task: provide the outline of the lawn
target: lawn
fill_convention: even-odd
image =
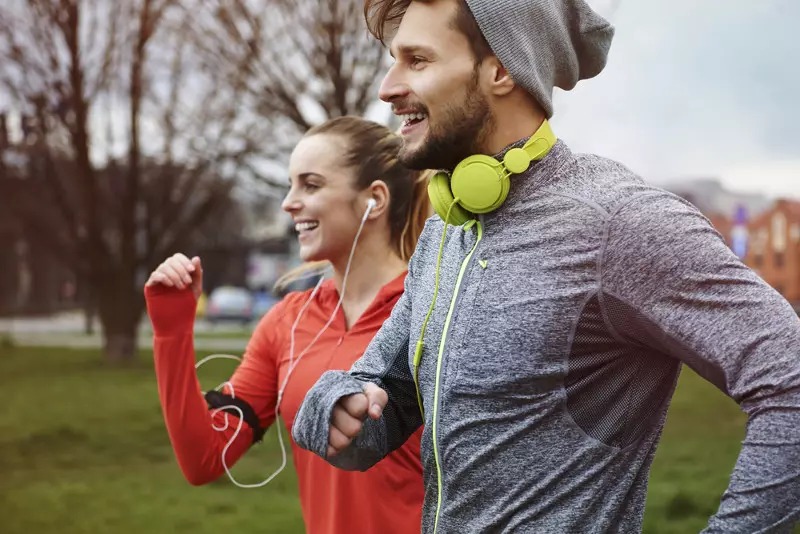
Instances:
[[[196,331],[194,335],[196,339],[225,339],[248,340],[252,334],[252,327],[243,327],[239,330],[223,331],[225,330],[217,331],[212,330],[210,331]]]
[[[288,469],[264,489],[245,490],[235,487],[224,477],[209,486],[192,488],[183,479],[174,461],[159,409],[150,352],[143,352],[140,362],[124,371],[100,364],[97,352],[60,349],[0,348],[0,384],[4,393],[0,432],[0,532],[11,534],[51,533],[202,533],[239,532],[297,533],[303,531],[293,470]],[[652,471],[644,531],[655,534],[700,532],[726,485],[743,436],[744,419],[735,404],[686,369],[673,403],[665,434]],[[233,471],[239,481],[256,483],[270,474],[279,461],[277,442],[273,432],[258,449],[251,451]],[[204,387],[212,387],[228,375],[236,362],[218,361],[205,366],[200,377]]]

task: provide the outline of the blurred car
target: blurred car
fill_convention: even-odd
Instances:
[[[248,323],[253,319],[254,297],[246,288],[227,286],[223,286],[213,290],[209,295],[205,311],[205,318],[208,322],[213,323],[227,321],[244,323]]]

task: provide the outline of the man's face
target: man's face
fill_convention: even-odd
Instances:
[[[494,122],[489,103],[482,88],[481,71],[466,36],[454,27],[453,22],[459,6],[457,0],[433,0],[429,1],[412,1],[399,26],[390,48],[395,63],[385,77],[380,89],[380,98],[392,104],[393,111],[403,122],[400,132],[404,140],[404,146],[399,155],[403,164],[412,169],[453,169],[462,159],[482,151],[485,139],[492,130]]]

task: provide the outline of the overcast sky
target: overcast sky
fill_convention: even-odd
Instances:
[[[617,29],[606,69],[595,79],[583,81],[571,92],[556,91],[553,124],[556,135],[565,140],[574,151],[594,153],[619,160],[654,184],[696,177],[718,177],[731,189],[800,198],[800,0],[588,0],[600,13],[609,17]]]
[[[554,126],[556,133],[576,151],[597,153],[620,161],[655,184],[694,177],[720,177],[729,188],[800,198],[800,0],[588,0],[604,15],[619,1],[619,7],[609,15],[617,30],[607,67],[597,78],[580,82],[571,93],[556,92]],[[381,121],[387,117],[386,106],[378,102],[369,115]]]
[[[800,0],[622,0],[612,19],[617,31],[606,70],[595,79],[581,82],[573,92],[556,94],[555,131],[577,151],[598,153],[623,162],[650,181],[659,182],[696,176],[718,176],[731,188],[800,198]],[[609,0],[590,0],[601,4]]]

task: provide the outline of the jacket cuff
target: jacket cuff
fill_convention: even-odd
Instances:
[[[154,333],[157,337],[167,337],[193,330],[197,305],[194,295],[189,288],[181,290],[160,285],[146,286],[144,290],[148,315],[152,325]]]
[[[292,428],[292,437],[299,446],[316,454],[326,460],[329,440],[330,422],[334,406],[341,398],[349,395],[363,392],[364,384],[344,371],[326,371],[306,395],[296,415]]]

